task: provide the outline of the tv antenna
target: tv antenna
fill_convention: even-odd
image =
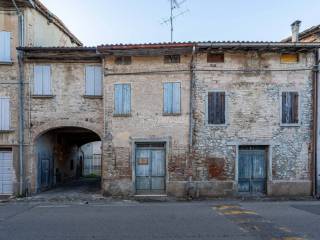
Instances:
[[[180,11],[179,13],[175,14],[175,10],[180,9],[180,7],[188,0],[183,0],[179,2],[176,0],[169,0],[170,2],[170,17],[162,22],[162,24],[170,24],[171,36],[171,42],[173,42],[174,23],[174,20],[178,17],[185,14],[185,13],[189,12],[189,9],[183,10],[185,11]]]

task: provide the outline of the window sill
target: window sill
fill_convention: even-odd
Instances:
[[[179,113],[163,113],[163,116],[180,116],[183,114]]]
[[[10,129],[6,130],[0,130],[0,133],[11,133],[15,131],[14,129]]]
[[[124,118],[128,117],[132,117],[132,115],[130,114],[113,114],[113,117],[124,117]]]
[[[302,125],[299,123],[297,124],[280,124],[280,127],[299,127]]]
[[[53,98],[56,96],[54,95],[33,95],[30,97],[35,98],[48,99]]]
[[[212,124],[206,123],[207,126],[212,127],[220,127],[218,128],[226,127],[229,125],[227,124]]]
[[[101,95],[83,95],[83,98],[94,99],[103,99],[103,96]]]
[[[0,61],[0,65],[13,65],[13,61]]]

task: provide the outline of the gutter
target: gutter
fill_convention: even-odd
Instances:
[[[292,47],[315,48],[320,48],[320,43],[305,43],[299,42],[291,43],[293,42],[288,43],[280,42],[210,42],[206,43],[198,43],[197,46],[201,48],[201,47],[205,48],[216,47],[272,47]]]
[[[19,98],[19,194],[21,197],[24,193],[24,129],[24,107],[23,109],[24,103],[24,70],[23,55],[23,51],[18,50],[18,54],[19,76],[19,90],[18,94]],[[23,14],[18,7],[15,1],[16,0],[12,0],[13,5],[16,9],[18,16],[18,30],[19,42],[19,46],[24,46],[24,16]]]

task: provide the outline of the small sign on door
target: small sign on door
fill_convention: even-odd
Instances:
[[[141,158],[139,159],[138,160],[138,164],[141,165],[148,165],[148,161],[149,163],[148,158]]]

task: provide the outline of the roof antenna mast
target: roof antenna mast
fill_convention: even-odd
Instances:
[[[161,23],[164,24],[170,24],[171,38],[171,42],[173,42],[174,24],[174,20],[178,17],[188,12],[190,10],[188,9],[187,9],[178,13],[179,14],[174,15],[174,11],[178,9],[180,9],[181,5],[185,3],[188,0],[183,0],[180,2],[179,2],[176,0],[169,0],[170,2],[170,18],[166,19]]]

